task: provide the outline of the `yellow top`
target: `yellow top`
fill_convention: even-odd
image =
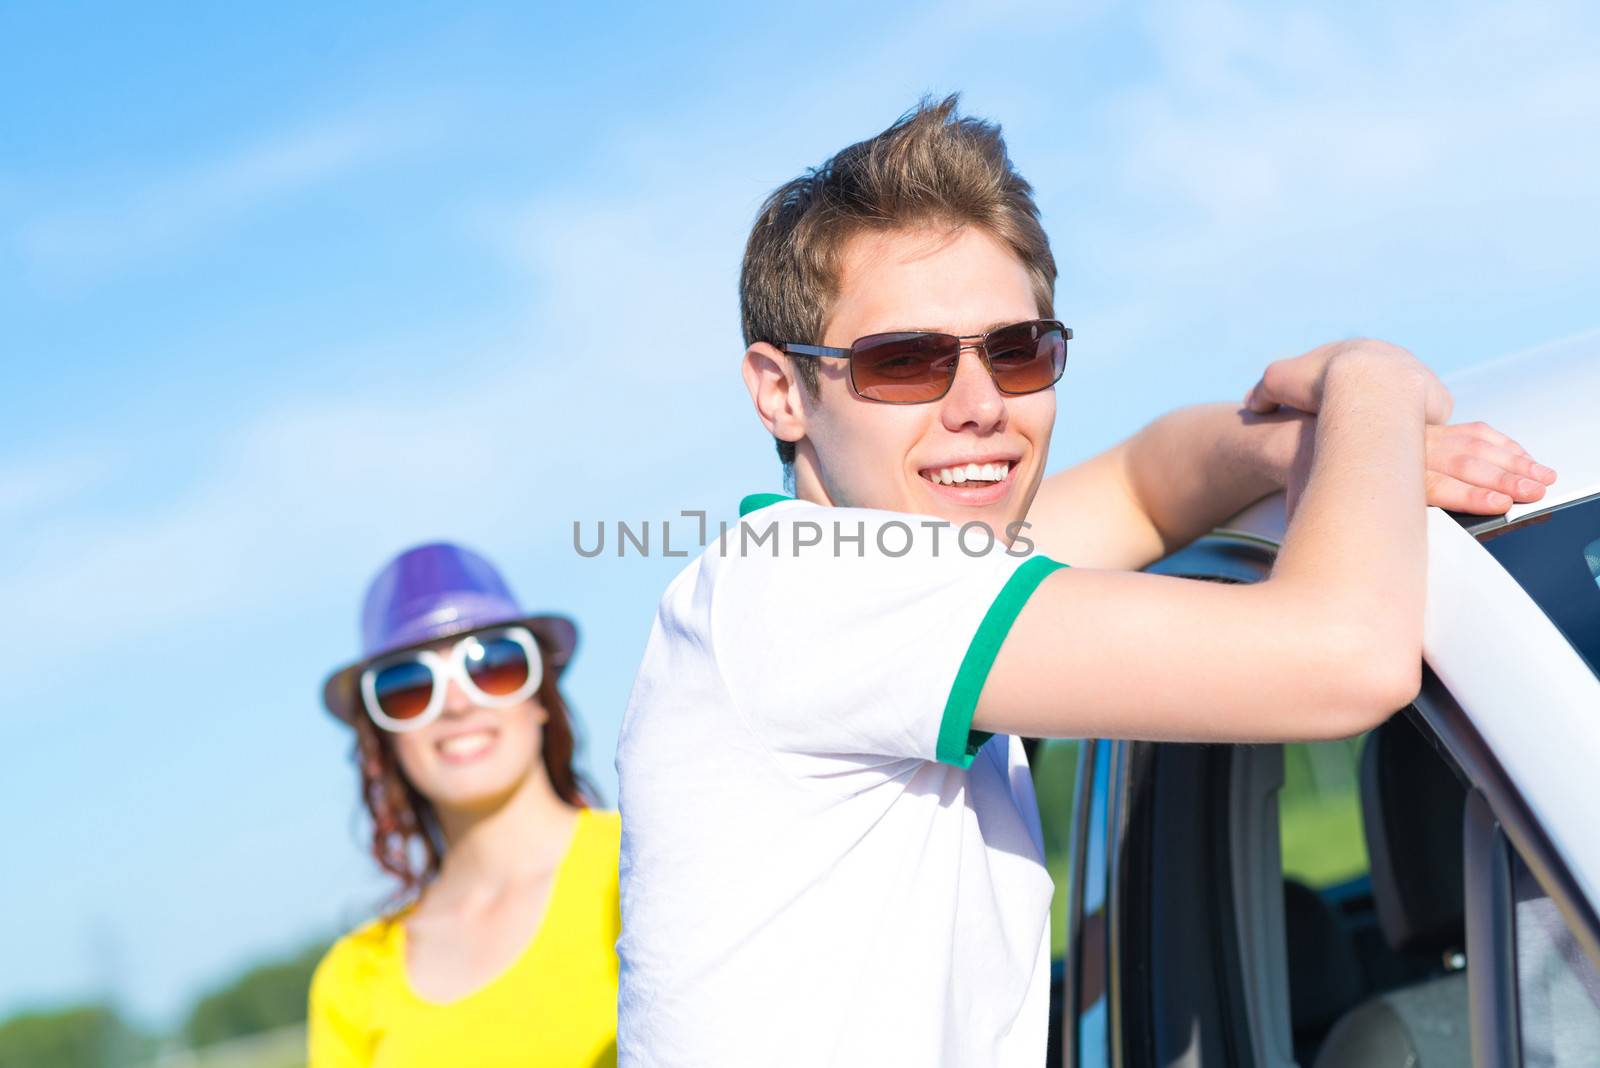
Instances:
[[[403,921],[397,917],[376,920],[340,938],[320,963],[312,981],[309,1012],[309,1068],[432,1068],[467,1064],[477,1068],[596,1068],[616,1064],[615,1040],[618,969],[615,944],[620,928],[618,886],[620,816],[586,809],[580,812],[573,840],[555,875],[542,924],[516,961],[487,985],[445,1004],[425,1000],[413,990],[407,977]]]

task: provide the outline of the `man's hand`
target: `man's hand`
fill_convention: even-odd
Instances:
[[[1515,503],[1538,501],[1556,478],[1556,471],[1534,461],[1521,445],[1483,422],[1427,427],[1427,503],[1447,510],[1477,514],[1503,514]]]
[[[1427,504],[1449,510],[1484,515],[1504,514],[1514,503],[1536,502],[1556,479],[1555,471],[1535,461],[1521,445],[1483,422],[1443,425],[1451,410],[1451,397],[1441,381],[1429,371],[1427,396],[1426,475]],[[1271,363],[1245,399],[1245,408],[1257,414],[1277,413],[1277,419],[1288,415],[1280,407],[1313,414],[1320,408],[1322,383],[1329,360],[1342,352],[1365,350],[1400,357],[1406,351],[1382,342],[1355,340],[1322,345],[1304,355]],[[1276,466],[1283,471],[1291,511],[1309,468],[1311,435],[1308,415],[1294,415],[1291,421],[1305,424],[1298,432],[1281,436]]]
[[[1268,365],[1262,377],[1245,397],[1244,407],[1259,414],[1270,413],[1283,406],[1314,415],[1320,410],[1323,384],[1328,364],[1337,356],[1359,354],[1398,359],[1415,360],[1407,350],[1384,342],[1367,339],[1352,339],[1322,345],[1300,356],[1276,361]],[[1448,390],[1433,372],[1420,364],[1427,376],[1426,417],[1429,424],[1443,424],[1449,419],[1453,402]]]
[[[1028,515],[1029,534],[1040,552],[1078,567],[1138,570],[1202,535],[1263,496],[1283,488],[1293,510],[1310,471],[1317,420],[1306,412],[1319,411],[1328,364],[1341,352],[1408,362],[1411,354],[1380,342],[1355,341],[1323,346],[1302,356],[1273,363],[1250,393],[1244,411],[1229,404],[1200,405],[1171,412],[1106,451],[1043,479]],[[1491,515],[1505,513],[1514,503],[1539,500],[1556,473],[1532,460],[1520,445],[1484,424],[1431,425],[1425,428],[1426,503],[1452,510]],[[1429,420],[1443,424],[1450,414],[1450,393],[1424,368],[1424,402]]]

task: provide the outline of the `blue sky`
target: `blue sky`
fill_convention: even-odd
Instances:
[[[661,519],[691,507],[730,517],[742,492],[777,487],[778,469],[737,377],[736,269],[747,224],[771,187],[891,121],[924,93],[963,90],[967,111],[1002,121],[1016,162],[1035,185],[1062,269],[1057,309],[1078,335],[1061,390],[1054,467],[1084,457],[1177,403],[1239,396],[1266,361],[1353,332],[1398,340],[1444,370],[1600,326],[1600,16],[1583,4],[1452,4],[1448,19],[1387,5],[1004,3],[979,5],[636,6],[279,5],[267,10],[27,4],[0,7],[0,648],[7,652],[0,801],[11,815],[0,906],[0,1009],[108,991],[149,1020],[169,1021],[203,983],[361,919],[384,890],[359,847],[347,736],[317,706],[321,675],[355,653],[357,600],[368,577],[394,551],[427,538],[459,539],[491,556],[529,607],[568,610],[585,630],[567,690],[585,725],[587,768],[610,799],[615,733],[656,599],[679,561],[576,557],[572,521]]]

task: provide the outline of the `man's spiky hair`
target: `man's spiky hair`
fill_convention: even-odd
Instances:
[[[953,94],[937,102],[927,97],[880,134],[850,146],[774,191],[763,205],[749,236],[740,277],[741,316],[745,343],[820,343],[838,288],[841,251],[856,234],[928,226],[979,227],[1013,251],[1029,273],[1041,317],[1052,317],[1056,267],[1029,184],[1011,165],[999,125],[958,114],[959,96]],[[815,361],[795,360],[795,370],[811,397],[819,393]],[[794,443],[777,441],[779,456],[786,466],[794,463]]]

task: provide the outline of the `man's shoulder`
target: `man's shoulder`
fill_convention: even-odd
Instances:
[[[793,539],[784,533],[795,521],[814,518],[834,510],[827,506],[776,494],[751,494],[742,501],[739,518],[732,522],[722,520],[704,533],[701,551],[687,562],[668,584],[661,599],[663,607],[683,595],[687,586],[691,590],[703,584],[714,582],[741,569],[741,562],[783,559],[786,554],[785,547]]]

